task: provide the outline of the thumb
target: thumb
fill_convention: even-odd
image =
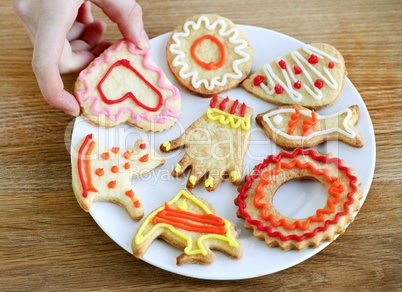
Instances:
[[[142,49],[150,50],[150,44],[149,39],[144,29],[141,6],[136,2],[132,0],[92,0],[93,3],[100,7],[105,14],[114,22],[117,24],[119,29],[124,37],[128,40],[132,42]]]

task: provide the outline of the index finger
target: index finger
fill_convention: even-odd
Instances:
[[[150,44],[149,39],[144,29],[143,21],[142,16],[142,8],[136,1],[132,0],[92,0],[92,2],[101,8],[102,10],[111,20],[117,24],[119,29],[124,37],[135,44],[139,47],[143,49],[150,50]]]

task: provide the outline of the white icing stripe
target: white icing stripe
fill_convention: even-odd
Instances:
[[[228,78],[238,79],[242,77],[243,73],[239,70],[238,66],[242,63],[247,62],[250,58],[249,54],[241,51],[248,46],[248,42],[242,39],[237,39],[239,32],[238,28],[233,28],[225,32],[227,25],[223,20],[219,19],[212,23],[211,25],[208,18],[202,15],[196,22],[192,21],[188,21],[183,25],[184,32],[175,33],[172,38],[175,42],[169,47],[169,51],[177,55],[172,62],[173,67],[182,66],[179,72],[180,77],[184,79],[192,77],[192,86],[197,89],[202,83],[206,89],[211,90],[216,86],[224,86],[227,82]],[[186,54],[182,51],[178,50],[181,44],[179,37],[185,37],[189,36],[190,32],[188,27],[191,26],[194,30],[198,30],[201,26],[201,22],[205,22],[205,27],[209,30],[215,30],[218,24],[221,26],[218,32],[220,36],[224,37],[233,34],[229,39],[230,44],[240,44],[234,48],[234,52],[243,57],[242,59],[237,59],[232,62],[232,67],[236,74],[225,73],[223,76],[217,76],[211,79],[209,84],[207,79],[197,80],[199,72],[195,71],[185,73],[189,66],[188,63],[180,60],[186,57]],[[221,82],[217,80],[221,78]]]
[[[321,90],[317,88],[314,84],[315,83],[303,63],[312,71],[324,82],[332,89],[338,89],[338,84],[327,68],[323,67],[324,72],[328,75],[329,80],[315,68],[297,51],[292,51],[291,56],[300,68],[310,84],[311,88],[306,84],[304,82],[303,86],[308,93],[314,98],[318,100],[322,99],[323,96]],[[302,94],[301,94],[295,90],[290,78],[295,82],[298,81],[293,73],[292,68],[290,68],[289,64],[286,64],[286,69],[282,69],[278,63],[283,59],[279,57],[276,61],[281,70],[286,82],[286,84],[282,81],[274,73],[271,66],[268,64],[263,65],[263,70],[268,79],[268,81],[272,88],[271,91],[263,82],[259,85],[270,95],[275,92],[274,88],[275,84],[273,79],[285,90],[294,102],[300,102],[303,98]],[[314,52],[317,57],[323,59],[323,55],[332,61],[340,64],[341,61],[310,45],[306,45],[302,47],[306,53],[311,54]]]
[[[338,59],[310,45],[305,45],[304,47],[303,45],[303,50],[307,53],[311,55],[314,52],[318,57],[318,58],[322,59],[324,58],[320,55],[323,55],[332,61],[336,63],[340,63],[342,62]]]
[[[347,113],[347,115],[343,121],[343,125],[346,131],[343,130],[338,127],[336,127],[324,130],[318,132],[314,132],[307,136],[291,136],[275,127],[272,123],[270,119],[271,116],[276,115],[283,113],[295,113],[295,109],[279,109],[266,114],[263,117],[263,119],[276,134],[280,135],[285,138],[293,140],[307,140],[316,136],[328,134],[335,132],[338,132],[350,138],[355,138],[356,134],[347,124],[352,115],[352,111],[348,108],[347,108],[337,113],[331,115],[323,116],[317,116],[317,120],[322,120],[343,115],[341,114]],[[300,113],[306,116],[311,116],[311,111],[307,110],[300,110]]]

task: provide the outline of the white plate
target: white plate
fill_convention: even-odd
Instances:
[[[206,199],[214,205],[219,216],[230,219],[237,226],[244,253],[242,260],[233,260],[222,253],[216,251],[217,258],[214,263],[208,266],[193,264],[189,264],[180,267],[176,266],[176,257],[183,252],[160,240],[154,241],[142,259],[157,267],[186,276],[205,279],[245,279],[270,274],[293,266],[311,257],[329,245],[330,243],[321,244],[319,248],[310,248],[302,252],[292,251],[283,252],[278,248],[268,248],[263,241],[255,239],[251,231],[243,228],[244,220],[236,217],[237,208],[233,202],[238,194],[235,187],[225,180],[215,192],[208,193],[202,184],[195,189],[193,193]],[[183,112],[179,122],[171,129],[162,133],[154,134],[147,133],[126,124],[112,129],[103,129],[93,126],[79,117],[76,120],[72,137],[72,146],[77,144],[82,137],[93,132],[96,140],[111,147],[116,146],[132,148],[135,140],[141,137],[148,138],[152,146],[159,151],[159,146],[165,141],[175,138],[196,119],[204,113],[209,105],[209,99],[203,99],[190,94],[179,86],[167,66],[165,47],[171,33],[167,33],[151,40],[151,57],[173,83],[181,92]],[[318,111],[322,114],[333,113],[356,103],[360,109],[360,120],[356,128],[362,135],[365,145],[361,150],[337,141],[330,141],[314,147],[323,153],[332,152],[335,156],[345,160],[348,166],[356,169],[356,176],[362,181],[363,203],[369,190],[373,177],[376,153],[374,132],[367,108],[353,84],[346,78],[345,85],[340,97],[334,104]],[[132,179],[132,188],[145,204],[145,217],[153,210],[172,198],[185,187],[189,172],[181,178],[174,178],[169,174],[185,152],[185,148],[163,155],[166,159],[166,164],[143,177]],[[274,200],[274,204],[279,211],[294,218],[301,218],[314,214],[317,209],[324,206],[327,194],[324,188],[316,182],[295,181],[287,184],[279,190]],[[252,72],[257,71],[262,65],[301,47],[303,43],[285,35],[265,29],[250,26],[238,25],[245,34],[256,52]],[[106,202],[93,203],[90,213],[100,227],[118,244],[132,254],[131,243],[134,235],[141,222],[133,222],[123,208],[115,204]],[[245,172],[250,173],[254,166],[262,161],[267,155],[276,154],[281,150],[264,135],[254,119],[257,114],[277,107],[254,97],[239,87],[223,94],[246,103],[254,109],[252,124],[252,141],[245,162]]]

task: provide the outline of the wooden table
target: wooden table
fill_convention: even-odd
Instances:
[[[342,236],[317,255],[298,265],[278,273],[258,278],[240,281],[211,281],[188,278],[162,270],[134,258],[115,243],[99,228],[90,215],[81,210],[72,192],[69,147],[69,137],[73,121],[71,117],[47,105],[42,97],[31,69],[32,46],[22,26],[14,15],[9,1],[2,0],[0,6],[1,49],[0,54],[0,162],[0,290],[25,289],[35,290],[90,289],[137,289],[146,290],[161,289],[193,290],[212,289],[219,292],[231,289],[335,290],[356,289],[381,291],[402,289],[401,236],[402,141],[402,121],[401,117],[402,99],[402,23],[402,1],[347,0],[337,1],[218,1],[214,0],[194,1],[141,1],[146,29],[151,38],[172,30],[186,18],[199,13],[215,13],[230,18],[236,23],[264,27],[289,35],[306,43],[315,42],[331,43],[341,51],[346,61],[348,76],[360,93],[368,108],[374,125],[377,144],[377,159],[374,179],[366,201],[355,221]],[[115,25],[108,21],[109,26],[104,38],[114,41],[122,37]],[[64,76],[66,88],[71,88],[77,74]],[[94,10],[95,18],[106,19],[98,8]]]

